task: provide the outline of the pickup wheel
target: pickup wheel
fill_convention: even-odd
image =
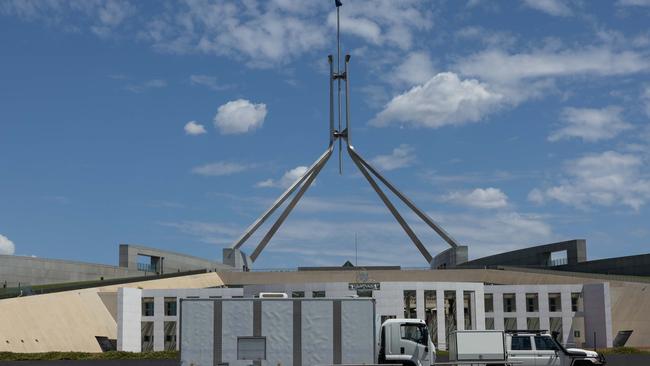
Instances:
[[[586,360],[577,360],[572,363],[572,366],[591,366],[595,365],[591,362]]]

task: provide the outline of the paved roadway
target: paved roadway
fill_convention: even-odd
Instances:
[[[52,361],[22,361],[0,362],[0,366],[122,366],[179,366],[179,360],[169,359],[171,360],[86,360]],[[630,355],[610,355],[606,356],[607,366],[650,366],[650,354],[632,354]],[[443,362],[447,361],[446,357],[439,357],[438,361]]]

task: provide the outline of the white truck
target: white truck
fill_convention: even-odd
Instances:
[[[265,297],[261,298],[220,299],[182,299],[180,304],[180,341],[181,365],[286,366],[300,366],[391,363],[412,366],[431,366],[435,361],[435,348],[431,341],[424,321],[416,319],[390,319],[380,324],[375,311],[375,300],[367,298],[356,298],[328,299]]]
[[[449,359],[453,362],[473,362],[486,361],[485,364],[496,365],[547,366],[585,366],[602,365],[606,363],[604,357],[596,352],[588,350],[573,348],[566,349],[545,331],[530,331],[526,330],[510,331],[481,331],[470,330],[453,332],[450,336]]]

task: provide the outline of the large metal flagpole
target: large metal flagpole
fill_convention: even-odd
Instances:
[[[459,245],[457,241],[423,211],[416,206],[409,198],[384,177],[356,151],[351,142],[351,132],[349,70],[350,55],[345,55],[343,74],[340,67],[340,13],[339,9],[342,4],[339,0],[335,0],[337,15],[337,64],[335,73],[332,54],[327,57],[330,69],[329,82],[329,144],[327,150],[312,164],[308,170],[289,187],[283,193],[232,245],[231,249],[239,249],[259,228],[291,195],[296,193],[274,222],[255,248],[250,257],[251,261],[255,261],[285,221],[327,163],[333,152],[334,143],[338,140],[339,144],[339,173],[342,173],[342,140],[345,140],[348,154],[353,162],[407,235],[428,263],[432,262],[433,258],[423,243],[409,225],[375,179],[376,178],[446,242],[453,248]],[[345,128],[343,128],[341,105],[341,82],[345,82]],[[338,129],[335,128],[334,105],[334,81],[337,81],[337,101]]]

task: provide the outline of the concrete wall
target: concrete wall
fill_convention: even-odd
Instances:
[[[219,270],[223,271],[232,269],[232,267],[223,264],[219,262],[207,260],[206,259],[187,255],[170,251],[161,250],[143,246],[127,244],[121,244],[119,250],[119,263],[120,267],[125,267],[133,271],[138,271],[138,255],[148,256],[161,259],[162,266],[156,271],[162,274],[167,273],[189,271],[199,269],[204,269]]]
[[[551,253],[566,250],[567,252],[567,264],[574,264],[586,261],[587,257],[586,244],[586,240],[580,239],[566,241],[536,246],[504,253],[481,258],[466,262],[460,267],[472,267],[495,266],[501,265],[505,266],[509,265],[516,266],[537,266],[544,267],[550,265]]]
[[[550,318],[562,318],[562,344],[581,347],[584,340],[585,329],[584,324],[593,324],[599,322],[607,317],[611,317],[611,308],[602,301],[598,301],[594,298],[585,299],[583,292],[583,285],[517,285],[511,286],[487,285],[484,293],[493,295],[493,312],[486,312],[484,316],[494,319],[495,329],[504,331],[504,318],[517,318],[517,329],[527,329],[527,318],[538,318],[540,323],[540,330],[550,330]],[[580,293],[583,297],[584,308],[590,312],[572,311],[571,300],[571,293]],[[515,294],[516,300],[515,312],[505,312],[503,304],[503,294]],[[549,308],[549,293],[559,293],[561,297],[560,311],[551,312]],[[538,302],[538,311],[530,312],[526,309],[526,294],[537,294]],[[591,288],[590,295],[599,296],[601,300],[610,295],[601,288]],[[597,330],[602,339],[611,338],[611,328],[604,327]],[[580,336],[577,340],[574,336],[574,330],[580,331]]]
[[[98,264],[93,264],[71,261],[30,257],[7,255],[0,255],[0,287],[6,283],[8,287],[17,287],[20,282],[21,286],[55,283],[98,280],[102,277],[105,279],[118,278],[141,275],[139,272],[114,266]]]
[[[154,325],[154,351],[164,351],[164,322],[178,322],[180,311],[180,299],[191,297],[208,299],[217,297],[224,298],[230,298],[243,295],[243,288],[220,288],[198,289],[183,288],[177,289],[147,289],[143,290],[128,288],[118,289],[118,312],[124,315],[118,315],[117,325],[118,329],[118,351],[141,352],[141,321],[152,321]],[[177,304],[177,315],[169,316],[164,314],[164,302],[166,297],[176,298]],[[154,301],[154,316],[144,316],[142,312],[142,300],[146,297],[152,297]],[[177,349],[178,345],[180,328],[177,323],[176,331]]]
[[[430,264],[431,269],[438,269],[453,268],[463,263],[467,262],[468,258],[468,246],[459,246],[450,248],[436,255]]]
[[[584,286],[584,302],[590,306],[585,306],[585,328],[586,344],[591,347],[601,348],[612,347],[613,343],[612,324],[612,316],[610,311],[607,310],[611,308],[610,289],[608,282],[600,284],[589,284]]]
[[[639,255],[611,258],[588,261],[580,263],[565,265],[554,267],[554,269],[559,270],[575,272],[611,274],[635,276],[650,276],[650,254],[642,254],[644,255]]]
[[[220,263],[178,253],[139,246],[122,244],[119,249],[120,266],[87,263],[75,261],[8,255],[0,255],[0,286],[12,287],[71,282],[86,281],[142,276],[151,273],[138,270],[137,261],[139,254],[162,258],[163,268],[163,273],[172,273],[203,269],[207,269],[223,271],[232,270],[232,267]]]

